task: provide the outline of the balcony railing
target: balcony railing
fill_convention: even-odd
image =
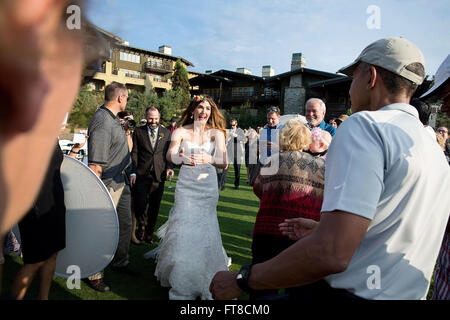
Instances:
[[[157,72],[168,73],[172,72],[172,69],[170,65],[169,64],[165,64],[153,63],[149,61],[147,61],[146,63],[145,61],[144,68],[145,70]]]
[[[86,66],[86,69],[90,71],[93,71],[101,73],[105,73],[105,65],[101,65],[91,64],[93,65]]]
[[[128,73],[128,75],[126,72],[125,76],[127,77],[139,79],[145,79],[145,74],[132,74]]]

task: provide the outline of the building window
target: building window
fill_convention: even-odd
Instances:
[[[120,52],[120,60],[127,61],[135,63],[140,63],[140,55],[132,54],[130,53]]]

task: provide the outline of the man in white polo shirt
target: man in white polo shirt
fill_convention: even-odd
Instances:
[[[327,157],[324,198],[321,221],[317,224],[301,219],[287,222],[280,227],[291,239],[301,239],[274,258],[263,263],[243,267],[239,273],[221,272],[214,277],[210,288],[215,299],[229,299],[241,295],[243,291],[260,290],[308,285],[303,295],[299,292],[296,298],[322,299],[337,298],[395,299],[425,299],[428,291],[430,280],[443,236],[450,207],[448,192],[450,185],[450,171],[442,152],[419,121],[417,111],[409,103],[411,97],[424,78],[424,57],[416,46],[404,38],[385,38],[370,44],[352,64],[339,71],[353,77],[350,93],[353,115],[341,125],[332,142]]]

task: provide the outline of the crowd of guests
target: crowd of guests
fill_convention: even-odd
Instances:
[[[310,99],[306,104],[306,117],[311,131],[306,131],[310,140],[308,150],[314,161],[303,156],[294,160],[293,152],[306,147],[287,149],[280,139],[273,139],[276,115],[268,117],[268,126],[260,134],[260,141],[267,141],[267,154],[260,154],[261,170],[254,184],[254,192],[261,200],[254,230],[252,247],[253,261],[238,272],[217,272],[210,286],[214,299],[232,299],[247,291],[251,299],[425,299],[436,262],[433,299],[449,299],[449,248],[448,221],[450,206],[448,195],[449,180],[448,151],[445,141],[448,137],[448,128],[442,127],[435,132],[428,124],[428,117],[421,114],[424,102],[411,101],[411,97],[424,79],[424,62],[422,52],[410,42],[402,38],[385,38],[370,44],[353,63],[339,71],[353,77],[350,93],[353,116],[331,119],[327,125],[321,118],[326,106],[318,99]],[[432,101],[441,100],[441,111],[448,112],[449,104],[450,55],[437,71],[435,85],[420,98]],[[264,169],[276,160],[280,162],[279,170],[271,174],[264,173]],[[379,282],[369,283],[371,270],[381,270]],[[279,130],[284,137],[294,126],[288,123]],[[330,145],[325,160],[319,147]],[[331,142],[317,128],[324,130],[333,137]],[[278,289],[286,289],[287,296],[278,296]],[[303,134],[298,131],[295,138],[301,142]],[[299,170],[285,170],[299,165]],[[272,144],[274,140],[280,141],[278,146]],[[434,218],[430,225],[430,213]],[[407,257],[407,263],[400,257]]]
[[[294,120],[280,124],[280,111],[276,106],[267,109],[267,124],[259,130],[249,130],[242,140],[233,128],[227,133],[230,149],[228,163],[238,171],[241,162],[245,162],[245,142],[248,148],[249,180],[261,202],[253,234],[253,263],[242,267],[239,272],[221,271],[216,273],[209,287],[213,299],[233,299],[248,291],[252,299],[275,298],[278,289],[286,289],[290,299],[425,299],[434,269],[434,299],[449,299],[449,229],[448,225],[450,176],[448,164],[448,128],[441,126],[434,135],[426,124],[419,121],[418,107],[410,104],[412,96],[425,77],[425,61],[420,49],[404,38],[385,38],[372,43],[364,49],[354,62],[338,71],[353,77],[350,93],[353,116],[325,123],[326,104],[318,98],[308,100],[305,107],[306,125]],[[48,2],[34,6],[23,15],[24,2],[1,2],[0,61],[7,72],[25,80],[20,88],[7,81],[0,81],[1,91],[6,93],[10,105],[8,117],[0,117],[0,187],[0,230],[2,241],[6,234],[9,251],[18,251],[11,229],[17,223],[21,230],[23,265],[13,282],[10,294],[13,299],[23,298],[34,276],[40,273],[39,299],[47,299],[58,252],[65,247],[64,226],[65,207],[60,172],[62,153],[55,144],[61,121],[70,109],[78,89],[83,65],[94,63],[96,50],[82,51],[89,39],[93,49],[102,44],[95,34],[88,38],[84,29],[70,33],[64,27],[65,2]],[[156,210],[143,210],[146,204],[159,207],[159,190],[167,177],[173,176],[173,169],[166,158],[171,132],[159,124],[160,116],[158,110],[150,106],[146,111],[147,124],[132,134],[126,130],[117,115],[126,109],[128,91],[123,84],[113,83],[105,88],[105,102],[92,118],[88,132],[89,166],[105,184],[116,206],[119,220],[119,243],[112,265],[114,271],[140,276],[129,260],[128,252],[132,237],[132,201],[135,210],[137,229],[136,240],[151,243]],[[420,98],[440,100],[442,112],[450,113],[450,55],[437,70],[434,85]],[[109,291],[102,272],[86,280],[93,289],[104,292]],[[382,283],[370,283],[368,273],[374,266],[381,270]],[[130,191],[140,183],[146,198],[137,199],[138,194]],[[253,161],[251,146],[257,144],[257,161]],[[204,163],[205,158],[192,155],[191,161]],[[203,112],[196,108],[195,118],[204,119]],[[235,176],[235,188],[239,189],[239,179]],[[213,119],[222,119],[220,113]],[[272,172],[274,162],[279,164]]]
[[[247,184],[253,186],[253,191],[260,200],[260,205],[252,234],[252,264],[262,263],[273,258],[295,243],[297,239],[288,232],[289,224],[301,221],[308,235],[314,227],[310,220],[320,221],[325,181],[325,164],[328,149],[339,127],[348,116],[344,114],[325,123],[326,105],[320,98],[312,98],[305,103],[306,123],[293,118],[282,125],[280,121],[281,113],[278,107],[267,108],[267,123],[262,127],[243,129],[239,128],[237,119],[232,119],[226,134],[226,142],[228,167],[218,170],[218,190],[223,190],[229,166],[234,165],[234,189],[239,189],[240,166],[245,163],[247,170]],[[126,104],[126,88],[118,83],[114,83],[105,90],[105,103],[98,112],[108,113],[114,110],[121,126],[115,128],[125,132],[122,149],[124,155],[131,154],[130,158],[119,172],[126,170],[123,188],[130,190],[115,197],[118,213],[124,212],[120,226],[122,237],[119,241],[118,253],[113,261],[113,270],[139,276],[140,272],[132,267],[127,258],[130,243],[139,245],[143,242],[153,243],[153,234],[166,177],[173,176],[173,165],[162,159],[166,152],[170,135],[176,128],[176,119],[172,119],[170,131],[159,124],[159,111],[154,107],[147,108],[145,122],[138,128],[130,112],[124,109]],[[4,246],[4,253],[25,251],[24,266],[18,274],[11,290],[11,296],[22,300],[36,272],[42,269],[40,299],[47,299],[57,253],[64,248],[63,232],[58,242],[54,233],[48,230],[62,230],[64,209],[52,208],[58,218],[49,214],[44,222],[38,220],[25,229],[28,213],[19,224],[23,243],[21,249],[12,231],[8,232]],[[442,126],[435,131],[427,125],[431,110],[429,104],[414,98],[411,103],[418,111],[419,118],[427,131],[434,136],[449,162],[448,129]],[[93,165],[98,157],[95,149],[96,141],[103,146],[104,136],[99,139],[95,131],[95,116],[90,128],[90,166],[95,171],[108,169],[103,164],[101,169]],[[322,282],[316,282],[303,286],[289,287],[284,291],[292,298],[301,298]],[[110,291],[110,287],[103,281],[103,271],[85,280],[94,289],[101,292]],[[278,299],[279,289],[265,290],[251,290],[250,299]],[[260,172],[275,155],[279,156],[278,168],[274,174],[266,175]],[[155,156],[156,144],[165,135],[167,139],[160,149],[160,160]],[[76,157],[83,144],[75,144],[68,155]],[[61,161],[51,165],[58,172]],[[41,234],[51,235],[52,239],[43,238]],[[42,254],[42,258],[31,258],[37,254]],[[34,244],[35,248],[29,249],[28,244]],[[59,180],[49,177],[46,181]],[[55,249],[46,243],[55,244]],[[58,199],[63,199],[59,191]],[[141,176],[136,180],[136,173]],[[117,259],[122,262],[117,266]],[[112,195],[116,190],[110,189]],[[120,206],[119,201],[126,202]],[[55,190],[49,187],[45,190]]]

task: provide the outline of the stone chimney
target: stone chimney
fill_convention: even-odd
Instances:
[[[271,77],[275,75],[274,69],[269,65],[267,65],[262,67],[262,77]]]
[[[306,67],[306,62],[304,57],[302,53],[294,53],[292,54],[291,71]]]
[[[171,47],[166,45],[163,45],[158,48],[158,52],[161,53],[169,55],[172,55],[172,49]]]
[[[252,73],[249,69],[245,68],[238,68],[237,67],[236,72],[244,74],[251,75]]]

